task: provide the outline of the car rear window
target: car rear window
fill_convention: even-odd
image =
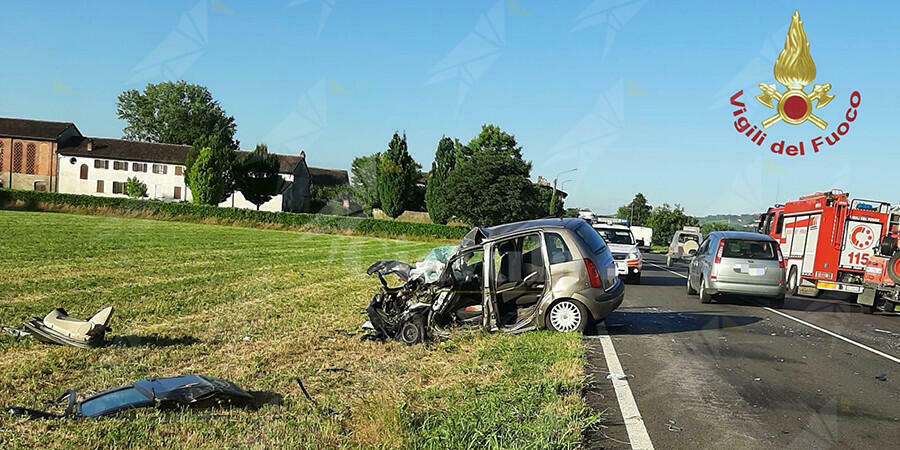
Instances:
[[[726,239],[724,244],[722,256],[726,258],[757,259],[755,260],[776,260],[776,254],[774,246],[775,242],[747,239]]]
[[[598,253],[606,247],[606,243],[601,237],[598,232],[585,222],[577,226],[574,230],[576,233],[593,253]]]

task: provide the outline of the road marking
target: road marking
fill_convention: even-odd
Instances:
[[[896,363],[900,363],[900,358],[895,357],[860,343],[828,330],[782,312],[769,307],[763,307],[765,309],[790,319],[814,329],[851,344],[892,361]]]
[[[632,449],[642,449],[653,450],[653,446],[629,386],[627,379],[620,380],[613,377],[612,382],[629,438]],[[597,328],[600,333],[599,337],[609,372],[612,373],[625,374],[617,355],[611,338],[608,334],[606,327],[601,324]]]
[[[681,277],[686,279],[688,277],[687,276],[677,272],[671,270],[667,268],[653,263],[647,262],[647,264],[649,264],[653,266],[667,271]]]
[[[763,307],[764,309],[792,320],[829,335],[835,338],[839,339],[877,355],[885,358],[896,363],[900,363],[900,358],[895,357],[838,334],[783,312],[769,307]],[[648,263],[654,266],[670,272],[683,278],[687,278],[687,276],[670,270],[652,263]]]

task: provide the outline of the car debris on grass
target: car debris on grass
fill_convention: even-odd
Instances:
[[[19,406],[7,408],[7,412],[13,416],[33,419],[92,418],[112,415],[122,411],[139,408],[152,407],[163,410],[182,407],[205,408],[211,407],[246,406],[255,404],[256,398],[230,381],[201,375],[181,375],[176,377],[143,379],[128,385],[116,387],[77,401],[75,391],[70,389],[64,392],[55,402],[69,401],[62,415]]]
[[[84,348],[96,348],[104,345],[105,334],[112,329],[108,326],[114,310],[111,306],[102,309],[91,317],[83,320],[71,317],[65,309],[61,308],[54,309],[43,318],[35,317],[23,324],[24,329],[17,329],[5,326],[1,328],[12,335],[18,337],[24,337],[31,336],[43,343],[61,345],[66,345]]]

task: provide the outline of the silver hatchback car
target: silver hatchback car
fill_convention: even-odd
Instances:
[[[724,294],[736,294],[765,297],[770,298],[774,307],[782,307],[785,299],[785,264],[778,242],[769,236],[755,233],[741,232],[712,232],[700,245],[690,263],[687,284],[688,294],[699,294],[702,303],[710,303],[715,295]]]

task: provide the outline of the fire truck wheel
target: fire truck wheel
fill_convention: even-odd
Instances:
[[[707,304],[712,302],[712,298],[710,294],[706,290],[706,281],[701,274],[701,284],[699,292],[699,295],[701,303]]]
[[[798,276],[796,267],[792,267],[788,279],[788,294],[792,296],[797,296],[797,291],[799,284]]]
[[[893,253],[887,265],[887,269],[890,279],[896,284],[900,284],[900,251],[898,251]]]

